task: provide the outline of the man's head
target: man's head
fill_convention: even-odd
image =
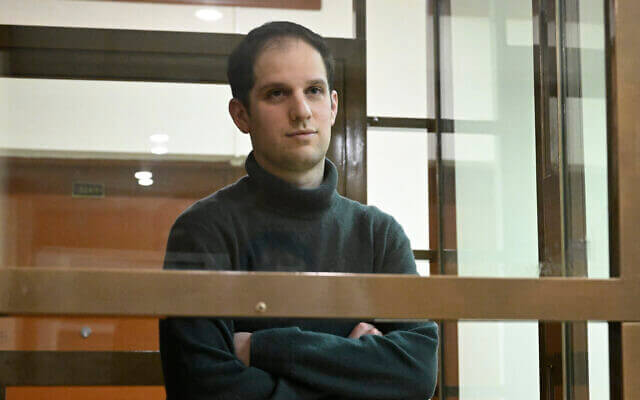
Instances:
[[[270,42],[293,38],[302,40],[315,49],[321,55],[326,71],[326,76],[330,91],[333,89],[334,60],[325,40],[321,36],[301,25],[285,21],[267,23],[249,32],[242,41],[234,50],[230,56],[227,68],[227,75],[232,91],[233,97],[242,102],[245,107],[249,108],[249,93],[255,83],[255,75],[254,68],[256,60],[262,51]]]
[[[255,157],[260,165],[273,174],[300,186],[309,187],[318,184],[324,170],[324,157],[328,149],[331,133],[331,127],[335,122],[338,100],[337,93],[331,89],[331,57],[321,37],[298,25],[286,22],[277,22],[264,25],[249,33],[230,58],[228,71],[234,97],[229,104],[229,111],[236,125],[242,132],[250,134]],[[236,75],[249,77],[245,82]]]

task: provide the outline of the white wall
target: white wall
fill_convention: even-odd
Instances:
[[[168,135],[169,139],[165,145],[169,156],[188,158],[195,156],[218,156],[224,158],[248,154],[250,147],[248,136],[240,133],[227,112],[227,104],[231,94],[228,85],[167,83],[26,79],[0,78],[0,92],[9,99],[0,109],[2,124],[0,134],[0,148],[11,154],[21,151],[60,152],[65,156],[99,153],[106,158],[128,155],[152,155],[155,145],[150,139],[151,135],[160,134]]]
[[[426,29],[426,0],[368,0],[367,5],[367,115],[372,116],[382,116],[416,118],[426,118],[428,114],[427,108]]]
[[[410,240],[413,249],[429,249],[428,200],[428,150],[426,129],[369,128],[367,132],[367,189],[368,203],[375,205],[384,211],[392,215],[402,226]]]

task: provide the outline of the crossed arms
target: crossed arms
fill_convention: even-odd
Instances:
[[[302,399],[426,399],[432,395],[435,387],[437,358],[437,328],[432,322],[405,330],[393,330],[383,335],[365,334],[357,338],[345,338],[330,334],[306,331],[293,327],[267,329],[255,332],[251,336],[250,367],[243,363],[235,354],[233,322],[228,320],[193,318],[172,318],[160,321],[162,353],[168,399],[253,399],[257,400]]]

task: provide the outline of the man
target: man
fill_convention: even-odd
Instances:
[[[338,95],[332,87],[333,61],[323,38],[301,26],[286,22],[274,22],[251,31],[230,57],[228,71],[233,96],[228,109],[237,127],[251,137],[253,149],[245,164],[248,176],[191,206],[175,222],[168,240],[165,268],[178,269],[379,273],[417,273],[408,239],[394,219],[378,210],[344,198],[336,193],[337,173],[335,166],[325,158],[338,108]],[[357,321],[332,320],[170,318],[160,322],[160,346],[168,399],[424,399],[433,395],[437,366],[437,330],[434,324],[373,324]]]

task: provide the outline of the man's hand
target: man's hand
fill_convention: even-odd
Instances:
[[[239,360],[243,363],[248,367],[250,364],[250,353],[251,337],[251,333],[247,332],[239,332],[234,334],[234,341],[235,353]]]
[[[352,331],[347,338],[352,338],[356,339],[361,337],[361,336],[369,334],[382,336],[382,334],[374,325],[364,322],[360,322]]]

